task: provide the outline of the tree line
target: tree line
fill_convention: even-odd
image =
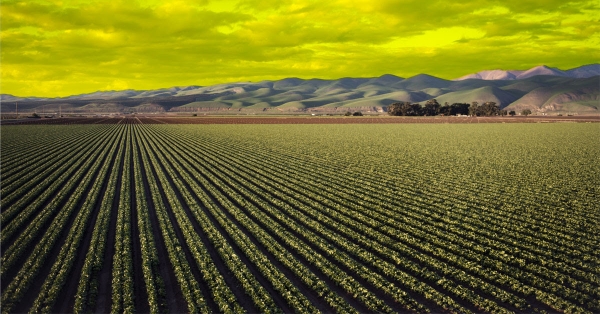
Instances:
[[[473,102],[472,104],[464,103],[454,103],[450,105],[446,102],[444,105],[440,105],[435,98],[427,101],[423,107],[420,103],[402,102],[398,102],[390,105],[387,109],[388,114],[394,116],[435,116],[440,115],[444,116],[457,115],[484,116],[494,116],[498,115],[503,116],[509,115],[513,116],[516,115],[516,111],[509,111],[498,108],[500,107],[494,102],[486,102],[481,105],[477,102]],[[526,116],[532,112],[528,109],[521,111],[521,114]]]

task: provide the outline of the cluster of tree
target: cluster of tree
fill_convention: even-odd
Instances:
[[[400,102],[389,105],[387,109],[388,114],[394,116],[415,116],[424,115],[422,106],[419,103],[413,104],[410,102]]]
[[[433,99],[426,102],[424,106],[417,103],[405,102],[398,102],[390,105],[387,109],[389,115],[400,116],[421,116],[452,115],[464,114],[465,115],[469,114],[469,109],[470,105],[465,103],[455,103],[450,105],[446,102],[443,106],[438,103],[436,99]]]
[[[348,116],[363,116],[362,112],[358,111],[353,113],[349,111],[348,111],[343,115]]]
[[[405,102],[398,102],[390,105],[387,109],[388,114],[394,116],[431,116],[442,115],[446,116],[453,115],[488,116],[501,115],[503,116],[509,113],[505,110],[500,110],[495,102],[486,102],[480,106],[477,102],[474,102],[470,105],[466,103],[454,103],[450,105],[446,102],[442,107],[435,98],[426,102],[424,106],[417,103]]]
[[[453,103],[452,105],[448,105],[447,102],[445,105],[440,107],[439,114],[442,115],[446,116],[453,115],[468,115],[469,113],[469,109],[470,105],[466,103]]]
[[[480,106],[477,102],[473,102],[469,108],[469,115],[474,116],[490,116],[501,115],[505,115],[508,113],[504,110],[500,110],[498,106],[497,106],[495,102],[487,102],[483,104]]]

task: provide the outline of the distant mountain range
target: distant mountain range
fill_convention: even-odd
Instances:
[[[494,101],[502,108],[513,110],[530,109],[535,112],[573,112],[593,114],[600,114],[600,63],[564,71],[544,66],[540,66],[524,71],[483,71],[453,80],[447,80],[424,74],[417,75],[406,79],[388,74],[373,78],[343,78],[335,80],[290,78],[272,81],[228,83],[209,86],[192,86],[140,91],[133,90],[105,91],[60,98],[15,97],[11,95],[0,95],[2,113],[14,112],[17,101],[20,112],[44,112],[49,113],[58,111],[74,113],[109,112],[163,112],[250,111],[284,112],[303,111],[319,112],[372,111],[384,111],[388,105],[399,101],[422,102],[435,98],[439,103],[474,102]]]
[[[593,76],[600,75],[600,64],[590,64],[564,71],[543,65],[532,68],[528,70],[507,70],[509,71],[501,70],[488,70],[479,72],[461,77],[455,80],[477,79],[490,80],[514,80],[523,79],[535,76],[542,75],[557,76],[575,78],[588,78]]]

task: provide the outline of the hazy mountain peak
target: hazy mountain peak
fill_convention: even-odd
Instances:
[[[486,70],[471,74],[455,79],[455,81],[470,79],[495,80],[510,80],[523,79],[539,75],[559,76],[573,78],[585,78],[593,76],[600,75],[600,64],[592,64],[565,71],[545,65],[540,65],[527,70]]]
[[[413,76],[406,79],[393,84],[392,86],[396,88],[404,89],[414,91],[418,91],[427,88],[444,88],[450,85],[451,82],[431,75],[425,74],[419,74],[414,76]]]
[[[304,82],[304,80],[296,77],[290,77],[292,78],[287,78],[274,82],[274,87],[279,89],[283,89],[291,87],[296,86]]]
[[[545,65],[542,65],[535,67],[528,70],[518,75],[517,78],[520,79],[526,78],[538,75],[543,75],[562,76],[566,76],[568,75],[564,72],[558,69],[549,67]]]
[[[406,79],[401,82],[421,82],[448,82],[448,81],[438,77],[427,74],[419,74],[414,76],[413,76]]]
[[[428,74],[422,73],[415,75],[411,77],[407,78],[407,80],[420,79],[431,79],[429,78],[437,79],[441,79],[439,78]]]
[[[579,78],[586,78],[598,75],[600,75],[600,64],[588,64],[590,65],[585,65],[566,71],[570,76],[570,77]]]
[[[506,71],[498,69],[492,70],[481,71],[477,73],[464,76],[456,80],[474,79],[493,80],[506,80],[515,79],[516,75],[510,71]]]
[[[384,81],[399,81],[404,79],[395,75],[389,74],[384,74],[377,78],[377,80]]]

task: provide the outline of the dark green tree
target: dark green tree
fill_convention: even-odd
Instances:
[[[469,113],[469,111],[470,105],[466,103],[453,103],[450,107],[450,111],[449,115],[468,115]]]
[[[483,115],[482,113],[476,110],[472,111],[470,110],[471,106],[466,103],[454,103],[450,105],[446,102],[443,106],[438,103],[436,99],[433,99],[426,102],[425,107],[417,103],[412,105],[410,102],[399,102],[392,104],[387,107],[387,111],[389,115],[398,116],[430,116],[441,115],[445,116],[462,114]],[[478,107],[476,101],[475,103],[476,109],[482,107]]]
[[[439,108],[439,115],[445,116],[449,116],[451,113],[451,106],[447,105],[448,104],[447,101],[444,105]]]
[[[435,116],[439,114],[441,105],[438,103],[436,99],[431,99],[433,100],[428,100],[425,105],[422,109],[423,115],[428,116]]]
[[[356,116],[363,116],[362,112],[358,111],[356,112],[355,112],[351,115]]]
[[[410,105],[407,114],[409,116],[423,116],[424,114],[423,108],[420,104],[416,103]]]
[[[485,102],[479,109],[481,113],[482,116],[491,116],[498,115],[499,111],[499,107],[497,106],[495,102]]]
[[[409,116],[412,111],[412,106],[411,102],[404,102],[399,108],[401,114],[399,115],[405,116]]]
[[[469,115],[474,116],[479,116],[480,114],[478,103],[479,102],[472,102],[471,106],[469,108]]]
[[[521,111],[521,114],[525,116],[527,116],[533,113],[531,111],[530,109],[525,109]]]
[[[513,110],[511,110],[508,114],[511,116],[515,116],[516,114],[517,113]]]
[[[399,102],[391,104],[387,107],[387,111],[388,115],[395,116],[400,116],[400,107],[403,102]]]
[[[474,116],[494,116],[500,114],[500,110],[498,106],[497,106],[495,102],[485,102],[483,105],[479,106],[477,102],[473,102],[473,103],[469,108],[469,115]]]
[[[394,103],[390,105],[389,105],[387,110],[389,115],[396,116],[410,116],[421,115],[422,107],[418,104],[412,104],[409,102],[401,102]]]

